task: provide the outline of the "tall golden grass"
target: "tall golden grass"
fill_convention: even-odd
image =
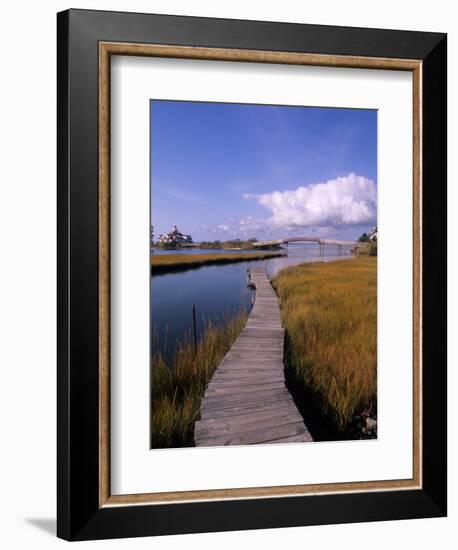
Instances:
[[[237,262],[262,260],[283,255],[283,253],[269,253],[256,252],[252,253],[230,253],[226,254],[222,253],[210,254],[151,254],[151,268],[152,272],[164,272],[185,269],[189,269],[193,267],[199,267],[204,265],[225,264]]]
[[[375,413],[377,398],[377,309],[376,292],[377,276],[376,272],[377,258],[364,256],[348,260],[325,263],[310,263],[282,270],[273,281],[280,300],[281,312],[289,343],[288,357],[295,381],[319,395],[325,413],[333,417],[339,429],[344,430],[353,417],[364,409]]]
[[[226,316],[222,325],[216,326],[210,322],[206,323],[204,334],[195,348],[189,334],[183,344],[178,346],[172,360],[167,364],[165,356],[161,351],[154,351],[151,363],[151,448],[160,448],[192,446],[194,442],[194,424],[199,418],[201,401],[210,378],[246,323],[247,314],[241,313],[233,317]]]

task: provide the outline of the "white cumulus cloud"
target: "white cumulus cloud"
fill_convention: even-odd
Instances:
[[[334,226],[363,224],[375,222],[376,216],[376,207],[377,192],[375,182],[362,176],[351,173],[349,175],[324,182],[299,187],[295,190],[283,191],[275,191],[271,193],[243,195],[245,199],[255,199],[258,203],[271,211],[272,215],[269,222],[279,227],[304,226]]]

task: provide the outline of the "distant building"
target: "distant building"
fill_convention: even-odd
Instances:
[[[158,243],[161,245],[174,246],[179,247],[183,245],[194,243],[191,235],[188,235],[181,233],[176,225],[174,225],[170,233],[164,234],[159,235]]]
[[[369,240],[372,241],[377,241],[377,226],[374,226],[368,234]]]

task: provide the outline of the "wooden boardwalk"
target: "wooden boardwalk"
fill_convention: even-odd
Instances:
[[[285,384],[283,359],[284,335],[277,296],[270,283],[264,268],[253,268],[251,272],[251,282],[256,288],[256,299],[246,325],[216,370],[208,386],[201,404],[201,420],[197,421],[195,427],[195,446],[209,446],[240,445],[264,443],[301,442],[313,441],[297,408]]]

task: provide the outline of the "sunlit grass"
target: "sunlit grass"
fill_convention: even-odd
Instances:
[[[151,448],[179,447],[190,446],[194,445],[194,422],[199,419],[201,400],[205,392],[206,387],[216,368],[229,349],[246,323],[247,314],[241,313],[233,318],[227,317],[221,327],[208,322],[204,331],[204,335],[198,343],[196,350],[189,334],[184,343],[177,347],[175,354],[167,365],[164,353],[157,351],[153,353],[151,365]]]
[[[153,273],[171,271],[214,264],[225,264],[237,262],[262,260],[283,255],[283,253],[271,253],[256,252],[252,253],[230,253],[226,254],[222,253],[212,254],[151,254],[151,269]]]
[[[364,409],[375,413],[377,397],[377,276],[376,271],[377,261],[376,257],[360,257],[349,260],[326,263],[310,263],[282,270],[274,280],[274,285],[279,296],[282,316],[288,339],[288,357],[296,382],[320,395],[324,412],[333,416],[339,428],[344,429],[354,416]]]

